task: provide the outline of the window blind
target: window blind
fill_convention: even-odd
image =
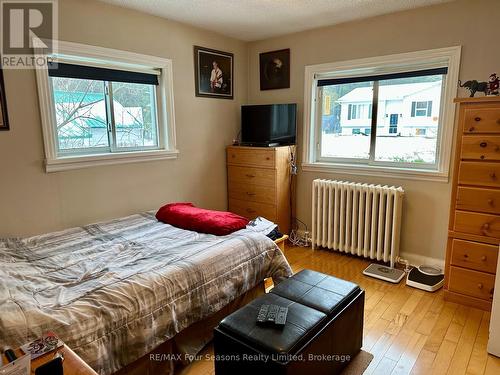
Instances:
[[[158,76],[154,74],[104,68],[80,65],[63,63],[49,62],[48,65],[48,72],[49,76],[54,77],[70,78],[94,80],[131,83],[155,85],[159,85]]]
[[[320,79],[317,83],[317,87],[344,84],[361,82],[386,80],[393,79],[406,78],[426,76],[433,75],[445,75],[448,71],[448,67],[438,68],[428,69],[416,71],[385,74],[365,76],[355,77],[338,78]]]

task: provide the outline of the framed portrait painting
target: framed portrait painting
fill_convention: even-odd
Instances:
[[[197,46],[194,46],[195,86],[196,84],[195,93],[197,97],[207,97],[227,99],[233,99],[233,54],[229,53]]]
[[[290,88],[290,49],[284,49],[262,53],[259,56],[260,80],[260,90],[266,90]]]
[[[3,71],[0,67],[0,131],[3,130],[9,130],[9,126],[7,108],[7,107],[4,82],[3,75]]]

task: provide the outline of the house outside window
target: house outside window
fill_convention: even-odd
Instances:
[[[451,84],[458,75],[460,47],[442,49],[312,66],[306,67],[306,85],[310,82],[312,91],[306,90],[304,163],[304,170],[337,170],[348,173],[399,175],[414,178],[447,179],[451,152],[450,142],[453,132],[453,99],[457,88]],[[329,97],[328,115],[323,112],[325,95]]]

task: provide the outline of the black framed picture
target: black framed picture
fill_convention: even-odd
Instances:
[[[3,71],[0,67],[0,131],[3,130],[9,130],[9,125],[6,99],[4,82],[3,75]]]
[[[229,53],[202,47],[194,46],[195,86],[196,84],[195,93],[197,97],[207,97],[227,99],[233,99],[233,54]]]
[[[260,90],[266,90],[290,88],[290,49],[284,49],[262,53],[259,55],[260,75]]]

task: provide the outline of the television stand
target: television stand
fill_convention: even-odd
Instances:
[[[280,146],[280,143],[276,142],[253,143],[243,142],[239,144],[240,146],[255,147],[276,147]]]

